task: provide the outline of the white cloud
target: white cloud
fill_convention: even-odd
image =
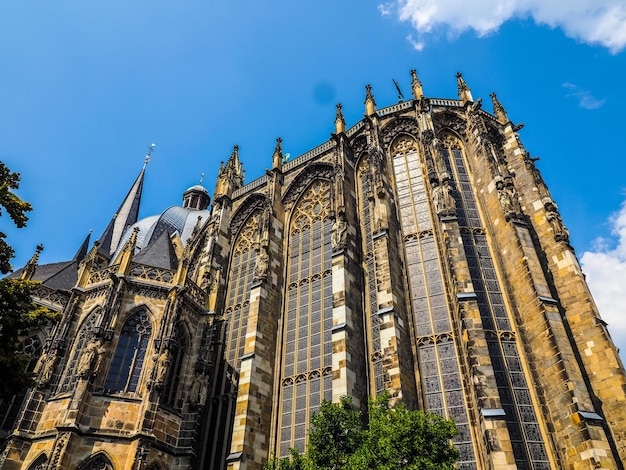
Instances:
[[[612,239],[601,238],[597,240],[593,250],[583,253],[581,260],[582,267],[587,276],[587,280],[602,318],[609,324],[609,331],[616,345],[620,348],[622,357],[626,355],[626,200],[622,205],[620,210],[609,219],[612,229]]]
[[[463,0],[396,0],[378,7],[385,16],[395,10],[400,20],[410,22],[418,33],[417,42],[423,42],[425,36],[439,30],[445,31],[452,37],[471,29],[481,37],[496,32],[503,23],[511,19],[531,17],[536,23],[546,25],[552,28],[561,28],[567,36],[589,44],[597,44],[607,48],[613,53],[618,53],[626,47],[626,4],[621,0],[570,0],[560,1],[538,0],[477,0],[470,2]]]
[[[562,86],[571,91],[565,96],[572,97],[578,99],[580,107],[591,110],[600,108],[605,102],[605,99],[598,99],[594,97],[590,91],[581,89],[577,85],[570,83],[565,82]]]

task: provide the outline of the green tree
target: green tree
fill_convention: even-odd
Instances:
[[[457,433],[457,428],[451,420],[446,420],[438,415],[417,410],[410,410],[402,403],[392,409],[389,405],[389,395],[385,393],[370,401],[369,412],[369,426],[362,444],[356,452],[351,456],[346,469],[355,470],[365,469],[392,470],[402,469],[411,470],[441,470],[454,469],[459,456],[458,451],[450,441]]]
[[[2,279],[0,283],[0,399],[10,399],[14,394],[19,394],[33,384],[33,374],[25,369],[31,358],[19,353],[19,338],[22,331],[40,326],[49,321],[55,321],[60,314],[38,305],[31,300],[31,292],[39,283],[31,281]]]
[[[351,398],[342,397],[339,403],[323,402],[318,413],[314,414],[311,420],[308,449],[304,455],[300,455],[294,448],[290,450],[291,458],[272,459],[264,466],[265,470],[396,470],[400,469],[417,470],[448,470],[454,468],[459,455],[450,440],[457,434],[457,428],[451,420],[446,420],[438,415],[417,410],[409,410],[403,403],[391,408],[389,395],[385,393],[369,402],[369,420],[366,426],[361,412],[353,407]]]
[[[30,328],[40,326],[46,322],[58,318],[59,315],[33,303],[30,296],[39,283],[33,281],[2,279],[0,283],[0,399],[10,399],[13,395],[23,392],[28,386],[32,385],[33,375],[25,370],[30,358],[18,353],[20,334]],[[5,164],[0,161],[0,217],[5,210],[18,228],[24,227],[28,219],[25,213],[32,210],[31,204],[23,201],[12,191],[19,188],[20,177],[19,173],[11,172]],[[5,274],[12,269],[10,261],[14,254],[14,250],[5,240],[6,234],[0,231],[0,273]]]
[[[24,228],[29,218],[24,214],[32,210],[31,204],[22,200],[12,191],[18,189],[21,177],[19,173],[11,172],[3,162],[0,162],[0,215],[2,215],[2,208],[6,211],[14,223],[19,228]],[[0,231],[0,273],[5,274],[11,271],[12,267],[10,261],[14,256],[14,249],[5,241],[6,235],[3,231]]]

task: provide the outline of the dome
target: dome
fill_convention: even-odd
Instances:
[[[173,206],[168,208],[159,215],[150,216],[141,220],[130,226],[126,229],[121,239],[117,250],[112,259],[115,259],[136,228],[139,229],[137,236],[135,248],[135,253],[137,253],[149,245],[165,232],[172,236],[177,231],[185,247],[198,221],[198,217],[202,218],[201,225],[209,218],[210,214],[209,210],[197,210],[192,208],[176,206]]]
[[[199,184],[190,187],[184,192],[187,193],[193,191],[199,191],[204,193],[208,195],[208,190],[203,186]]]

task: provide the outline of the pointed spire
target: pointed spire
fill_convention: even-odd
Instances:
[[[344,133],[345,133],[346,125],[345,119],[342,110],[342,105],[339,103],[337,103],[336,106],[335,130],[335,132],[338,135]]]
[[[214,193],[214,200],[217,200],[221,196],[231,197],[233,191],[243,186],[244,180],[244,172],[242,164],[239,159],[238,152],[239,149],[238,145],[234,145],[233,150],[226,164],[221,161]]]
[[[495,92],[490,94],[492,101],[493,105],[494,113],[498,119],[501,124],[505,124],[509,122],[508,117],[504,108],[497,98]]]
[[[279,169],[279,171],[282,167],[283,156],[282,147],[282,138],[278,137],[276,140],[276,145],[272,158],[272,169]]]
[[[424,97],[423,93],[422,84],[418,78],[415,70],[414,68],[411,72],[412,81],[411,83],[412,91],[414,99],[418,100]]]
[[[80,263],[85,257],[86,256],[88,252],[88,248],[90,240],[91,232],[92,234],[93,230],[90,230],[88,234],[78,250],[72,259],[72,261],[76,261]]]
[[[36,246],[36,250],[32,257],[28,262],[24,268],[21,274],[20,278],[24,280],[31,280],[35,273],[38,262],[39,255],[44,248],[43,243]]]
[[[457,80],[458,92],[459,97],[464,104],[474,101],[472,95],[471,91],[469,87],[463,78],[461,73],[457,73],[456,76]]]
[[[124,231],[127,227],[137,222],[143,186],[145,170],[152,151],[146,157],[144,165],[139,175],[130,190],[106,228],[99,240],[100,244],[99,253],[109,259],[116,251]]]
[[[371,90],[371,85],[367,84],[365,88],[366,88],[366,100],[365,98],[366,115],[370,116],[376,113],[376,103],[374,99],[374,97]]]

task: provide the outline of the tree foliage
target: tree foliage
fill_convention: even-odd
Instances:
[[[32,281],[3,279],[0,282],[0,399],[10,399],[13,395],[22,392],[33,383],[33,374],[25,369],[31,358],[19,353],[19,338],[23,331],[41,326],[49,321],[55,321],[60,314],[38,305],[31,300],[32,290],[40,283]]]
[[[9,399],[12,395],[20,393],[32,384],[33,376],[25,369],[31,358],[19,353],[19,339],[21,334],[30,328],[38,327],[50,320],[54,320],[60,315],[35,304],[31,299],[31,294],[38,284],[34,281],[3,279],[0,282],[0,400]],[[5,211],[18,228],[23,228],[28,220],[25,213],[32,210],[31,204],[21,200],[13,191],[19,188],[20,173],[11,172],[5,164],[0,161],[0,217]],[[0,273],[5,274],[12,269],[10,261],[14,254],[14,250],[5,240],[6,234],[0,230]]]
[[[294,449],[290,450],[291,458],[272,459],[265,465],[265,470],[364,470],[368,469],[385,470],[396,470],[400,469],[415,470],[454,469],[459,454],[450,441],[458,432],[453,422],[438,415],[417,410],[409,410],[403,403],[393,408],[389,403],[389,395],[385,393],[370,401],[368,415],[369,419],[366,424],[361,412],[353,407],[351,399],[343,396],[339,403],[323,402],[318,413],[312,417],[307,451],[303,456]]]
[[[18,189],[21,177],[19,173],[11,172],[7,166],[2,162],[0,162],[0,216],[3,214],[2,209],[7,212],[14,223],[18,228],[22,228],[26,225],[28,218],[25,213],[32,210],[31,204],[22,200],[12,191]],[[13,270],[10,261],[14,255],[14,249],[5,241],[6,235],[3,231],[0,231],[0,271],[3,275]]]

